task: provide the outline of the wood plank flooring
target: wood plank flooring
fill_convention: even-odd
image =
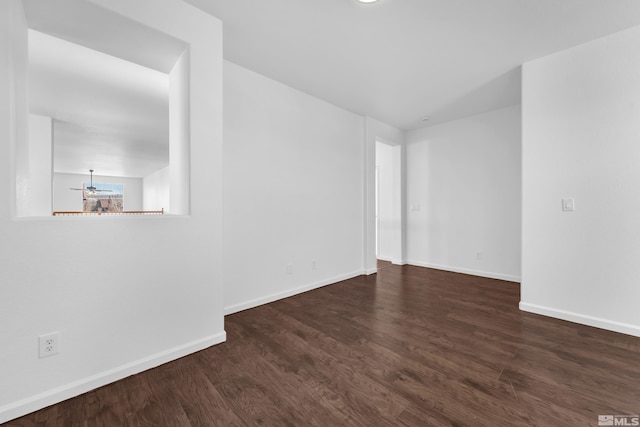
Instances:
[[[640,339],[518,311],[519,284],[409,266],[385,265],[377,275],[353,279],[226,317],[227,342],[12,421],[6,426],[479,426],[598,426],[598,415],[635,414],[640,412]]]

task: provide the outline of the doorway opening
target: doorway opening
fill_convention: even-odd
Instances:
[[[403,175],[402,171],[403,163],[403,147],[399,144],[391,144],[376,139],[375,150],[375,251],[378,269],[392,264],[404,264],[403,213]]]

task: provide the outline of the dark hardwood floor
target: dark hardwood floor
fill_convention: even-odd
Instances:
[[[381,269],[377,275],[353,279],[226,317],[227,342],[10,422],[10,426],[225,426],[245,425],[290,426],[467,426],[598,426],[598,415],[640,413],[640,339],[518,311],[519,284],[416,267],[391,265]]]

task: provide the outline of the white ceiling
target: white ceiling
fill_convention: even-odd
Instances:
[[[520,67],[521,63],[640,24],[640,0],[383,0],[366,6],[351,0],[185,0],[224,21],[225,59],[359,114],[370,116],[402,129],[417,128],[518,103],[520,99]],[[167,97],[164,77],[186,46],[181,42],[141,26],[83,0],[23,0],[33,35],[30,71],[31,111],[55,118],[55,171],[84,174],[90,168],[100,175],[143,176],[168,163]]]
[[[518,68],[522,63],[558,51],[640,24],[640,0],[383,0],[366,6],[353,0],[185,0],[220,19],[224,22],[224,56],[230,61],[356,113],[370,116],[402,129],[411,129],[517,103],[520,98],[520,75]],[[421,120],[426,116],[431,117],[427,123]]]

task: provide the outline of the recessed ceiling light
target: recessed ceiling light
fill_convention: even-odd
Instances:
[[[369,3],[373,3],[379,1],[377,0],[357,0],[358,2],[367,4]]]

